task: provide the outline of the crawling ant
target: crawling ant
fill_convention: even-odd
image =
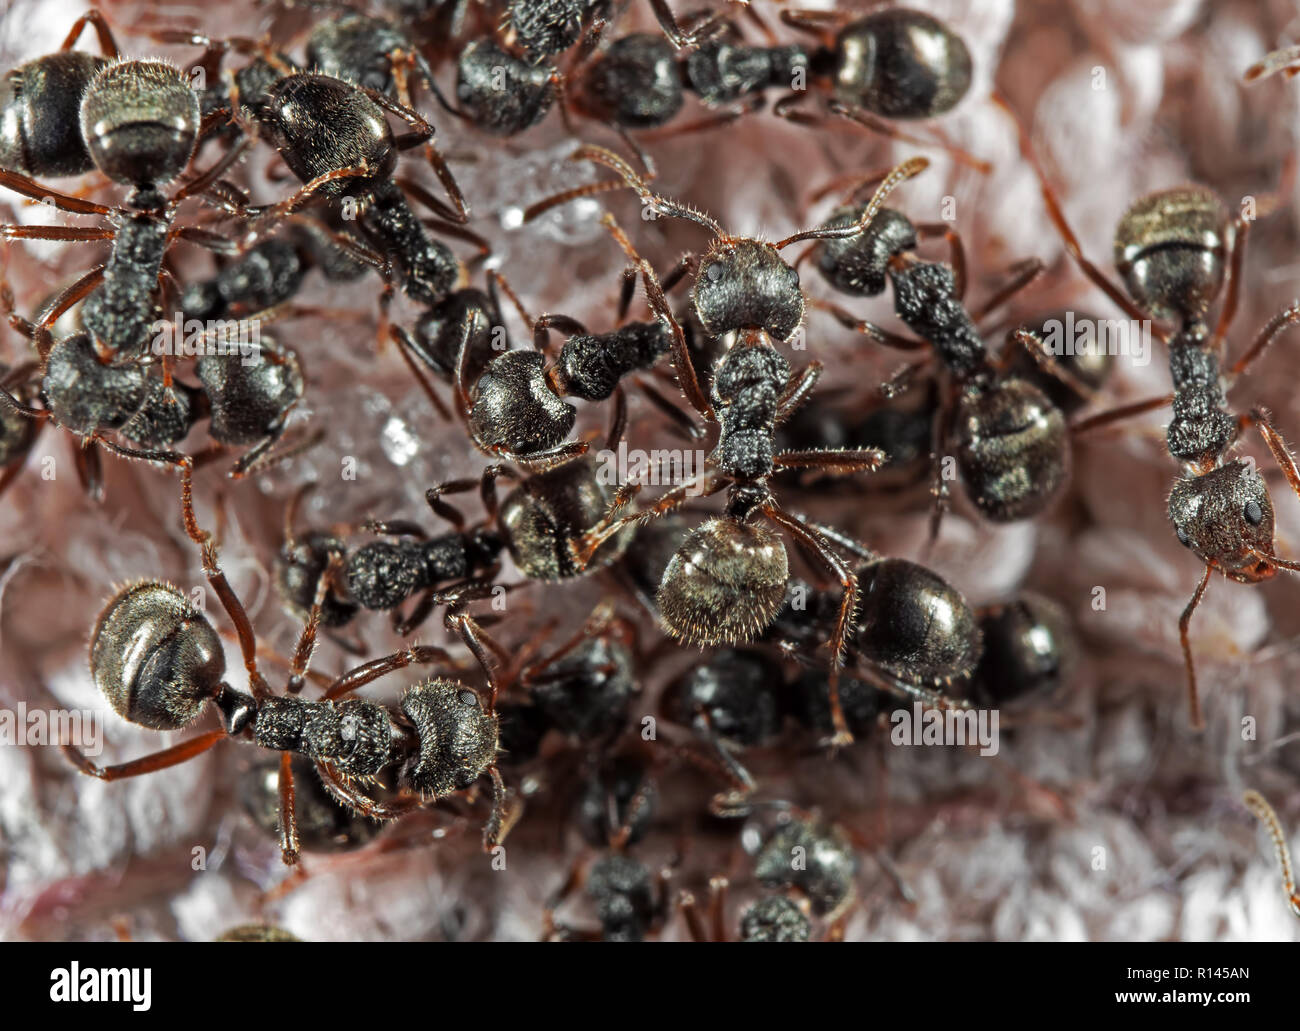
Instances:
[[[1008,374],[1009,356],[992,357],[976,323],[1036,277],[1042,265],[1032,261],[1019,267],[1011,282],[975,313],[964,305],[966,270],[960,238],[947,224],[915,225],[897,209],[882,208],[861,235],[818,243],[814,253],[822,275],[836,289],[855,296],[876,297],[892,284],[896,314],[916,335],[915,339],[886,330],[827,302],[816,302],[842,324],[888,346],[908,350],[929,349],[952,380],[933,422],[933,453],[951,447],[970,498],[985,519],[1009,523],[1038,515],[1056,501],[1068,478],[1070,451],[1065,416],[1040,388],[1025,378]],[[830,227],[858,224],[863,208],[855,199],[859,191],[880,181],[881,173],[861,177],[826,224]],[[1009,343],[1027,347],[1049,373],[1068,381],[1070,372],[1053,364],[1040,339],[1025,329],[1016,329]],[[944,236],[951,247],[952,264],[924,261],[915,254],[920,237]],[[931,523],[931,540],[938,534],[948,485],[937,458],[932,473],[935,508]]]
[[[36,178],[81,175],[95,167],[78,119],[82,94],[100,71],[120,54],[108,23],[99,11],[92,8],[76,20],[57,52],[32,60],[7,72],[0,84],[0,169]],[[72,49],[88,26],[95,30],[103,56]]]
[[[1274,809],[1258,791],[1248,790],[1243,795],[1243,802],[1248,809],[1260,822],[1268,833],[1273,845],[1282,876],[1283,888],[1290,908],[1294,915],[1300,918],[1300,892],[1295,881],[1289,847],[1279,819]]]
[[[141,581],[117,591],[100,614],[91,633],[89,661],[93,681],[118,714],[134,724],[160,730],[178,730],[190,724],[212,703],[223,725],[165,750],[118,765],[100,767],[69,744],[62,750],[82,773],[109,781],[152,773],[194,758],[228,737],[241,738],[281,753],[279,783],[281,850],[286,865],[297,862],[300,846],[294,815],[293,755],[312,760],[331,795],[367,817],[390,820],[420,805],[470,788],[481,775],[490,775],[493,785],[492,813],[484,829],[484,847],[490,851],[502,837],[507,795],[497,766],[496,683],[491,663],[476,644],[477,621],[461,610],[448,614],[447,625],[462,633],[484,666],[491,692],[488,704],[461,682],[443,677],[422,681],[405,692],[398,711],[350,695],[381,676],[414,664],[451,662],[443,649],[415,645],[356,667],[331,681],[318,701],[296,698],[314,650],[319,614],[315,605],[298,639],[285,694],[275,694],[257,666],[257,641],[246,611],[221,570],[210,536],[197,525],[191,501],[191,462],[178,460],[183,476],[183,507],[187,534],[202,548],[204,573],[237,632],[250,687],[244,692],[224,681],[225,663],[222,643],[212,623],[176,589],[155,581]],[[396,772],[403,793],[392,803],[373,800],[357,787],[388,769]]]
[[[665,868],[656,878],[644,864],[627,854],[627,848],[644,835],[652,823],[657,796],[651,781],[645,779],[637,768],[624,768],[623,777],[630,778],[630,784],[597,770],[582,793],[584,807],[590,795],[604,798],[605,815],[584,828],[585,836],[606,832],[604,840],[598,838],[592,843],[607,850],[595,863],[579,856],[562,886],[548,900],[544,916],[543,940],[640,941],[663,926],[669,911],[667,888],[670,872]],[[556,922],[555,911],[581,887],[595,905],[600,929],[580,930]],[[618,813],[618,825],[610,825],[610,814]]]
[[[202,132],[197,97],[179,70],[163,62],[127,60],[107,65],[93,77],[81,98],[81,132],[94,165],[116,184],[131,188],[124,207],[111,207],[54,191],[20,173],[0,171],[0,186],[72,213],[102,215],[111,225],[98,227],[0,225],[3,238],[79,242],[112,240],[109,261],[91,270],[49,302],[32,330],[43,361],[53,347],[49,329],[64,312],[83,299],[81,322],[102,362],[120,360],[119,355],[143,354],[152,339],[158,313],[155,292],[170,276],[163,263],[174,238],[220,250],[233,251],[233,242],[196,227],[175,225],[177,210],[185,198],[202,193],[236,162],[242,152],[234,147],[206,171],[184,183],[167,198],[158,189],[183,174]]]
[[[1254,584],[1269,580],[1281,569],[1300,572],[1300,563],[1275,555],[1273,507],[1266,481],[1249,462],[1228,457],[1248,429],[1257,429],[1294,493],[1300,498],[1300,471],[1268,412],[1258,408],[1245,415],[1232,414],[1225,395],[1285,328],[1300,322],[1300,305],[1293,305],[1272,318],[1225,372],[1222,367],[1227,335],[1238,306],[1249,221],[1241,215],[1232,220],[1220,199],[1206,187],[1180,186],[1140,198],[1124,213],[1115,231],[1114,256],[1127,293],[1085,257],[1034,152],[1025,128],[1017,121],[1022,151],[1037,173],[1045,206],[1069,253],[1084,275],[1136,323],[1173,322],[1171,332],[1155,326],[1153,332],[1168,348],[1174,395],[1144,400],[1100,413],[1073,426],[1072,431],[1081,433],[1172,404],[1172,418],[1166,430],[1167,452],[1182,468],[1168,498],[1168,514],[1179,541],[1204,563],[1204,572],[1179,621],[1192,727],[1204,728],[1189,634],[1190,620],[1216,570],[1238,583]],[[1217,323],[1211,330],[1206,315],[1220,294],[1224,296]]]
[[[715,467],[664,493],[646,512],[618,516],[641,488],[639,481],[621,487],[608,516],[587,536],[578,553],[583,560],[612,535],[679,508],[695,487],[703,497],[728,489],[727,511],[690,532],[666,569],[656,599],[662,622],[670,635],[701,646],[751,641],[772,622],[784,601],[789,574],[785,545],[759,518],[788,531],[841,585],[843,595],[839,619],[828,643],[835,683],[857,600],[857,579],[821,534],[781,508],[767,483],[776,469],[814,468],[847,475],[877,469],[882,453],[869,449],[773,453],[774,430],[810,395],[823,367],[814,361],[797,377],[773,343],[788,341],[803,321],[804,301],[797,272],[779,256],[781,248],[802,240],[848,238],[866,229],[889,191],[927,166],[923,158],[905,162],[884,179],[859,222],[846,226],[808,230],[776,243],[728,235],[715,221],[683,204],[655,195],[619,157],[598,147],[581,147],[572,157],[608,166],[655,211],[692,220],[713,229],[715,241],[701,260],[688,256],[677,266],[683,275],[694,267],[693,304],[705,332],[714,337],[737,335],[715,371],[712,387],[721,414],[704,395],[695,376],[683,330],[669,308],[658,276],[608,214],[604,221],[640,273],[652,313],[671,327],[678,379],[689,402],[707,421],[719,423],[721,432],[710,461]],[[838,744],[851,740],[836,698],[832,698]],[[534,212],[583,194],[582,187],[534,207]]]

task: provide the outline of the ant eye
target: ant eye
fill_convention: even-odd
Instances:
[[[1263,512],[1261,506],[1254,500],[1248,502],[1245,506],[1243,514],[1246,522],[1253,526],[1257,526],[1263,521]]]
[[[724,270],[721,263],[715,263],[708,266],[704,273],[711,282],[716,283],[724,276]]]
[[[1182,526],[1176,527],[1176,532],[1178,539],[1183,546],[1191,547],[1192,542],[1190,536]]]
[[[468,689],[459,693],[460,701],[464,704],[472,706],[479,706],[479,700],[476,694]]]

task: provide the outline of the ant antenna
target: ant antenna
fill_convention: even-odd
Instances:
[[[1252,789],[1243,793],[1243,803],[1264,826],[1270,835],[1281,870],[1284,890],[1293,913],[1300,918],[1300,898],[1294,877],[1289,848],[1278,817],[1272,806],[1261,794]]]

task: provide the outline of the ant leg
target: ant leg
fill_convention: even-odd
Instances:
[[[0,169],[0,186],[22,195],[43,203],[51,204],[60,210],[80,214],[110,215],[115,209],[107,206],[49,189],[30,177],[18,173]]]
[[[626,392],[621,383],[616,386],[613,396],[614,403],[609,426],[606,436],[606,451],[614,451],[625,435],[628,419],[628,412]]]
[[[1033,282],[1043,273],[1045,267],[1040,259],[1030,258],[1016,263],[1010,271],[1008,282],[991,296],[978,308],[971,312],[972,319],[978,324],[1009,301],[1014,296]]]
[[[685,889],[678,894],[677,908],[684,920],[692,940],[697,943],[706,943],[714,941],[706,930],[703,920],[700,916],[694,895]]]
[[[1293,913],[1300,918],[1300,895],[1297,891],[1288,844],[1276,812],[1263,796],[1254,790],[1247,790],[1243,795],[1243,803],[1262,824],[1270,836],[1281,872],[1284,892]]]
[[[113,239],[116,235],[116,229],[101,227],[81,227],[50,225],[0,225],[0,239],[16,240],[20,239],[68,242],[89,242]]]
[[[706,432],[661,392],[639,375],[632,380],[653,407],[669,419],[672,424],[671,429],[688,441],[698,441],[704,438]]]
[[[254,207],[238,213],[248,218],[255,218],[259,224],[276,225],[288,215],[297,211],[313,199],[318,191],[329,183],[342,179],[367,176],[371,173],[368,164],[364,161],[359,164],[340,169],[335,169],[317,176],[299,188],[295,193],[275,204],[268,207]],[[259,238],[260,230],[255,227],[244,243],[246,249]]]
[[[705,396],[697,378],[683,329],[671,311],[661,284],[651,264],[639,255],[632,243],[610,214],[606,214],[601,220],[629,258],[639,269],[652,316],[667,322],[673,336],[673,363],[676,369],[679,383],[687,399],[695,410],[708,422],[717,422],[717,417],[710,402]]]
[[[709,903],[709,918],[714,941],[721,942],[725,941],[727,937],[725,922],[725,915],[726,899],[730,881],[724,876],[715,876],[710,878],[709,885],[710,898]]]
[[[1271,414],[1263,408],[1256,408],[1248,415],[1238,419],[1238,434],[1251,426],[1256,428],[1265,442],[1296,496],[1300,499],[1300,471],[1285,442],[1272,424]],[[1274,559],[1287,568],[1299,568],[1282,561]]]
[[[416,664],[440,663],[455,667],[455,662],[447,651],[439,647],[422,645],[413,645],[405,649],[355,667],[335,679],[322,695],[321,701],[336,700],[355,691],[389,673]]]
[[[866,320],[861,320],[836,303],[813,297],[807,297],[806,302],[809,307],[827,312],[843,326],[852,331],[866,336],[885,346],[899,350],[916,350],[928,348],[932,345],[919,338],[906,336],[884,329]]]
[[[488,769],[492,785],[492,806],[489,818],[483,827],[483,850],[490,853],[504,840],[522,813],[522,808],[517,805],[512,808],[508,807],[509,795],[498,768],[495,764]]]
[[[411,127],[412,131],[397,137],[395,141],[396,149],[400,151],[422,146],[429,164],[451,201],[450,207],[432,198],[436,206],[432,209],[453,223],[465,224],[469,219],[469,207],[458,184],[446,163],[433,142],[435,131],[431,124],[405,103],[396,101],[385,94],[371,88],[363,88],[363,92],[384,110],[398,117]],[[398,89],[409,96],[405,83],[405,76],[395,67]]]
[[[1241,285],[1244,257],[1250,226],[1250,222],[1239,215],[1234,221],[1234,229],[1229,246],[1230,252],[1226,263],[1228,268],[1226,293],[1214,334],[1212,347],[1215,351],[1219,350],[1227,336],[1231,323],[1237,312]]]
[[[967,284],[967,267],[963,242],[959,233],[946,223],[924,223],[914,226],[919,238],[931,238],[942,237],[949,247],[949,264],[953,271],[956,289],[955,294],[958,301],[964,300]]]
[[[713,473],[702,473],[675,487],[659,497],[649,508],[626,516],[619,515],[645,485],[638,480],[621,486],[615,495],[605,516],[571,546],[578,569],[585,569],[600,546],[630,524],[641,525],[670,513],[683,506],[690,496],[706,497],[718,492],[730,482],[727,477],[718,477]]]
[[[366,796],[352,783],[343,779],[326,763],[318,761],[315,767],[327,792],[338,802],[351,811],[380,822],[388,822],[399,818],[420,807],[422,801],[417,797],[402,797],[389,802],[380,802]]]
[[[1300,304],[1294,304],[1272,318],[1259,333],[1252,344],[1230,368],[1227,374],[1230,384],[1246,371],[1264,352],[1284,329],[1300,322]]]
[[[169,207],[173,207],[183,200],[192,195],[204,192],[212,186],[231,168],[242,159],[244,154],[253,145],[255,134],[246,134],[234,144],[215,162],[207,169],[191,179],[181,184],[169,199]]]
[[[533,344],[536,350],[549,360],[554,360],[554,356],[550,354],[550,331],[554,329],[569,336],[586,334],[587,330],[584,324],[577,320],[564,315],[553,313],[544,313],[532,324]]]
[[[983,175],[991,174],[992,164],[955,145],[937,133],[930,137],[908,133],[893,124],[858,107],[849,105],[837,100],[830,100],[827,106],[830,113],[847,119],[872,132],[900,142],[923,147],[937,147],[949,153],[956,162],[971,168]]]
[[[226,256],[237,256],[241,254],[241,250],[237,242],[219,234],[193,226],[183,226],[178,228],[171,234],[173,239],[178,239],[190,242]]]
[[[105,279],[105,265],[100,265],[92,269],[47,302],[38,314],[34,328],[36,336],[48,330],[72,307],[91,293]],[[48,347],[42,348],[42,341],[37,341],[38,350],[42,350],[42,360],[46,357],[49,349],[54,344],[51,338]]]
[[[509,653],[489,636],[480,624],[472,616],[455,606],[446,613],[445,622],[448,628],[459,636],[481,666],[487,679],[490,693],[487,712],[495,713],[500,686],[497,674],[497,665],[489,655],[489,650],[504,661],[508,661]]]
[[[1069,225],[1057,194],[1050,184],[1034,150],[1027,130],[1002,97],[995,93],[992,100],[1013,120],[1018,132],[1022,154],[1032,167],[1039,181],[1041,193],[1049,216],[1063,240],[1067,251],[1088,280],[1101,290],[1131,319],[1139,323],[1150,322],[1149,315],[1138,307],[1127,294],[1084,255],[1077,237]],[[1156,336],[1166,344],[1168,339],[1164,332],[1157,329]]]
[[[614,618],[613,605],[605,600],[593,611],[580,629],[569,639],[548,655],[537,659],[520,669],[519,680],[525,683],[534,683],[544,670],[567,656],[575,649],[586,641],[601,634]]]
[[[773,457],[775,467],[787,469],[813,469],[834,475],[851,475],[856,473],[877,471],[887,459],[884,452],[875,448],[856,449],[819,449],[783,452]]]
[[[1069,432],[1076,437],[1093,431],[1102,427],[1162,408],[1172,403],[1175,395],[1169,394],[1136,402],[1106,410],[1071,424]]]
[[[881,396],[886,399],[893,399],[900,396],[910,390],[914,384],[916,376],[934,361],[934,355],[931,353],[913,362],[903,364],[886,380],[880,384],[878,389]]]
[[[291,762],[292,757],[290,752],[281,752],[277,783],[279,808],[280,846],[283,861],[285,865],[292,866],[298,863],[300,855],[300,843],[296,815],[296,795]]]
[[[451,421],[452,415],[444,403],[435,392],[432,384],[420,367],[416,359],[417,352],[414,342],[407,331],[401,327],[390,324],[388,333],[407,367],[439,416],[445,421]]]
[[[282,422],[266,437],[243,454],[227,474],[232,479],[241,479],[273,463],[287,460],[315,447],[323,441],[326,434],[324,429],[318,429],[309,433],[294,434],[298,439],[279,448],[275,446],[285,438],[285,427]]]
[[[562,935],[561,940],[573,940],[580,938],[595,941],[600,940],[600,932],[584,932],[556,923],[555,913],[572,895],[584,886],[586,879],[589,856],[584,853],[575,860],[560,888],[548,897],[543,913],[543,932],[541,940],[546,943],[555,940],[557,935]]]
[[[779,18],[785,24],[798,30],[824,38],[828,32],[834,32],[843,26],[849,18],[846,12],[808,9],[783,9],[779,14]]]
[[[748,815],[752,808],[749,800],[757,790],[757,783],[747,769],[721,741],[708,717],[701,713],[699,717],[701,725],[696,728],[709,750],[709,755],[703,755],[688,746],[677,750],[680,757],[711,774],[719,777],[730,785],[730,790],[720,791],[714,794],[709,801],[708,810],[711,815],[722,818],[733,818]]]
[[[143,775],[180,764],[208,750],[228,736],[224,730],[213,730],[197,736],[170,748],[118,765],[103,767],[96,765],[71,744],[61,744],[61,749],[70,762],[83,774],[107,781],[112,781]]]
[[[1068,387],[1082,398],[1089,400],[1096,396],[1096,391],[1081,380],[1047,351],[1045,343],[1038,335],[1023,328],[1018,328],[1009,335],[1008,344],[1021,344],[1042,371],[1053,377]],[[1000,368],[1005,369],[1011,350],[1008,346],[997,363]]]
[[[328,594],[335,585],[342,563],[342,556],[336,552],[331,554],[318,580],[312,604],[292,657],[290,668],[290,676],[286,686],[287,693],[295,695],[300,693],[307,677],[311,658],[315,650],[323,605]]]
[[[828,644],[831,654],[829,678],[829,693],[832,722],[835,732],[829,743],[834,747],[846,746],[854,741],[842,709],[838,685],[847,640],[855,631],[854,615],[858,600],[858,583],[856,575],[832,548],[829,541],[817,531],[785,512],[774,503],[769,502],[761,509],[768,518],[807,545],[827,573],[839,580],[843,593],[835,628]]]
[[[1199,731],[1204,729],[1204,722],[1201,710],[1189,633],[1190,620],[1204,594],[1213,569],[1213,565],[1207,564],[1203,575],[1193,595],[1179,618],[1180,642],[1184,656],[1189,705],[1189,716],[1192,729]]]
[[[824,368],[823,363],[813,359],[795,379],[791,381],[778,399],[777,410],[775,416],[775,425],[780,425],[787,421],[808,398],[822,374]]]
[[[67,36],[59,48],[60,52],[72,50],[86,27],[92,27],[97,37],[103,56],[115,60],[119,55],[119,50],[109,25],[102,13],[95,8],[91,8],[75,21]]]
[[[728,21],[729,15],[723,12],[715,12],[709,15],[704,15],[692,23],[689,30],[683,28],[668,6],[667,0],[649,0],[660,29],[677,50],[695,46],[710,39],[725,27]]]
[[[758,113],[766,106],[766,98],[759,94],[747,98],[729,108],[689,121],[672,124],[641,132],[638,138],[643,141],[658,142],[692,134],[711,131],[722,128],[735,122],[746,116]]]
[[[852,238],[863,232],[871,223],[883,207],[887,197],[903,183],[913,178],[929,167],[929,160],[923,157],[913,157],[894,167],[879,184],[857,221],[845,226],[833,227],[823,226],[802,231],[773,244],[778,251],[794,243],[810,240],[835,240]]]
[[[436,597],[434,589],[428,589],[421,593],[419,600],[408,615],[402,616],[400,608],[394,609],[392,613],[391,623],[394,633],[400,637],[407,637],[426,621],[436,606]]]

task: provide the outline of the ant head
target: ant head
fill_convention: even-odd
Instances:
[[[635,33],[615,40],[582,78],[580,101],[617,125],[633,129],[650,129],[666,124],[681,110],[684,100],[684,92],[674,47],[663,36],[649,33]]]
[[[889,558],[871,563],[859,572],[858,632],[854,640],[857,650],[867,661],[902,681],[918,684],[937,684],[968,675],[978,662],[982,649],[982,637],[975,615],[960,592],[924,566],[903,559]]]
[[[530,695],[551,725],[563,733],[583,741],[593,741],[617,734],[625,724],[628,704],[640,689],[633,671],[633,660],[629,650],[616,640],[602,636],[588,639],[561,658],[545,667],[531,684]]]
[[[282,77],[268,88],[255,110],[258,121],[268,129],[271,141],[293,173],[305,184],[327,173],[365,165],[368,174],[339,179],[324,183],[317,192],[320,196],[335,197],[365,193],[390,177],[398,159],[393,134],[382,108],[355,85],[330,76],[312,73],[296,73]]]
[[[91,633],[89,663],[93,681],[119,715],[133,723],[162,731],[183,728],[198,716],[206,702],[217,695],[225,669],[224,651],[219,636],[202,612],[191,606],[176,588],[156,582],[141,582],[122,589],[104,606]]]
[[[987,518],[995,522],[1011,522],[1040,514],[1054,501],[1069,476],[1070,452],[1068,431],[1061,411],[1047,399],[1039,388],[1025,380],[1015,378],[991,382],[977,382],[961,394],[957,416],[957,460],[970,497]]]
[[[405,782],[423,795],[438,798],[466,789],[495,764],[498,747],[498,724],[496,715],[485,711],[477,693],[456,681],[439,678],[416,685],[402,698],[401,709],[414,727],[419,740],[419,754],[403,772]]]
[[[694,307],[705,332],[715,338],[736,330],[762,329],[777,343],[789,339],[804,320],[804,300],[797,271],[785,261],[773,244],[751,239],[721,237],[713,243],[701,262],[693,291]]]
[[[298,618],[306,620],[313,605],[320,580],[334,556],[347,554],[344,542],[335,536],[319,531],[314,531],[284,542],[273,562],[273,577],[276,588],[285,606]],[[357,613],[358,603],[339,597],[333,590],[325,595],[320,614],[320,626],[333,629],[346,625]]]
[[[631,524],[602,544],[586,566],[580,570],[574,557],[573,546],[605,516],[614,497],[614,491],[591,458],[583,457],[530,476],[506,497],[500,508],[499,527],[505,536],[514,562],[529,579],[553,581],[574,577],[610,564],[622,555],[637,531]]]
[[[902,213],[890,208],[882,208],[862,232],[854,236],[822,241],[817,248],[819,269],[828,282],[842,292],[860,296],[878,296],[886,289],[890,258],[916,249],[917,238],[914,226]],[[847,205],[836,210],[826,224],[825,228],[844,228],[858,223],[867,208],[863,205]]]
[[[80,111],[81,132],[95,166],[115,183],[144,188],[166,184],[181,174],[187,166],[196,146],[201,115],[197,94],[180,70],[164,62],[127,60],[109,64],[94,76],[82,97]]]
[[[469,426],[475,440],[488,449],[498,449],[525,456],[549,450],[565,441],[574,427],[577,409],[561,399],[547,382],[542,354],[534,350],[505,351],[488,365],[473,389]]]
[[[757,746],[773,738],[779,732],[783,717],[779,700],[783,679],[780,664],[758,649],[723,649],[673,683],[664,696],[665,711],[674,722],[689,726],[707,726],[723,741],[742,747]]]
[[[789,573],[786,550],[779,536],[763,525],[730,518],[712,518],[689,533],[665,570],[655,600],[668,633],[690,644],[709,645],[742,643],[752,640],[772,623],[783,605]]]
[[[658,799],[657,789],[643,762],[630,756],[617,756],[594,771],[585,782],[575,811],[575,822],[582,836],[593,848],[606,848],[618,835],[623,834],[623,845],[632,845],[644,837],[651,825]]]
[[[257,443],[278,426],[303,395],[304,383],[299,365],[292,352],[279,350],[270,339],[262,338],[251,357],[239,347],[226,353],[205,354],[195,365],[195,372],[211,402],[210,431],[213,439],[234,446]]]
[[[1219,199],[1209,188],[1186,186],[1151,194],[1138,200],[1124,214],[1115,232],[1114,259],[1136,304],[1159,319],[1199,320],[1220,292],[1225,278],[1225,257],[1229,232],[1228,213]]]
[[[879,10],[847,25],[836,39],[833,85],[838,99],[846,104],[861,107],[888,118],[903,119],[929,118],[944,114],[960,102],[971,87],[972,59],[963,40],[930,14],[906,9]]]
[[[98,71],[108,63],[105,58],[80,51],[66,51],[45,56],[13,70],[0,80],[0,167],[35,177],[81,175],[94,167],[75,117],[68,116],[77,110],[83,93]]]
[[[1183,478],[1176,483],[1169,497],[1169,514],[1180,542],[1198,554],[1206,563],[1217,567],[1233,580],[1248,583],[1260,582],[1274,577],[1279,567],[1274,551],[1274,513],[1265,480],[1247,462],[1233,461],[1202,475]]]

